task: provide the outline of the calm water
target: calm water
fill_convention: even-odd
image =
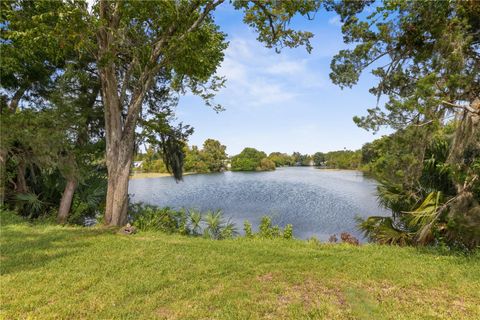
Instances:
[[[298,238],[307,238],[314,236],[321,240],[327,240],[329,235],[346,231],[361,237],[355,226],[355,216],[366,217],[370,215],[389,215],[387,211],[378,207],[375,194],[376,182],[363,176],[359,171],[335,171],[316,169],[312,167],[298,167],[296,168],[280,168],[272,172],[254,172],[250,173],[234,172],[185,176],[184,181],[177,183],[170,177],[135,179],[130,181],[130,193],[134,202],[143,202],[156,205],[177,208],[195,208],[205,211],[212,209],[220,209],[237,224],[239,230],[243,229],[243,220],[249,220],[257,228],[262,215],[271,215],[274,223],[283,226],[290,223],[294,226],[294,235]]]

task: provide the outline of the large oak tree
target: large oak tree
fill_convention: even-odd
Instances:
[[[101,83],[105,115],[105,123],[107,144],[106,157],[108,172],[108,187],[105,217],[107,225],[122,225],[127,221],[128,180],[134,149],[136,128],[139,120],[145,113],[145,97],[159,86],[181,92],[187,89],[203,97],[208,105],[212,105],[212,92],[221,86],[222,80],[215,77],[216,68],[220,65],[226,45],[225,36],[214,22],[211,14],[224,0],[178,1],[150,1],[146,2],[126,1],[110,1],[100,0],[95,8],[99,19],[94,29],[97,36],[97,61]],[[286,1],[282,2],[270,1],[234,1],[234,7],[246,11],[245,21],[257,29],[261,41],[272,47],[307,45],[311,34],[288,29],[288,22],[295,14],[300,13],[305,15],[318,9],[318,3],[306,1]]]

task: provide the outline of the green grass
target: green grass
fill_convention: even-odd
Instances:
[[[73,319],[313,319],[480,319],[480,256],[441,255],[432,251],[372,245],[356,247],[345,245],[332,245],[303,241],[243,239],[218,241],[154,233],[140,233],[133,236],[116,235],[109,230],[42,225],[32,226],[2,215],[1,238],[1,318],[10,319]]]

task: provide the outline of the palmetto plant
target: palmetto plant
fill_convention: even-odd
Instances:
[[[414,234],[408,230],[395,225],[393,217],[372,216],[365,219],[357,218],[359,228],[364,234],[367,238],[380,244],[399,245],[403,246],[411,244],[413,240]]]
[[[221,234],[221,239],[230,239],[237,235],[238,234],[238,230],[235,223],[233,223],[230,219],[226,221],[222,229]]]
[[[205,216],[205,220],[206,226],[204,230],[204,236],[208,238],[215,239],[224,239],[231,238],[238,233],[235,224],[229,220],[225,221],[221,209],[216,211],[208,211]]]
[[[205,216],[205,219],[206,227],[204,230],[204,234],[205,236],[210,238],[217,239],[221,237],[221,231],[223,223],[223,219],[221,211],[217,210],[218,211],[208,211]]]
[[[458,155],[461,160],[462,165],[452,163],[449,159],[451,155],[451,142],[448,134],[439,131],[436,136],[426,147],[418,177],[411,179],[408,172],[401,172],[400,178],[394,179],[387,175],[380,176],[381,183],[378,188],[379,203],[384,207],[392,210],[392,217],[380,217],[374,216],[364,220],[360,218],[358,226],[368,238],[379,243],[404,245],[409,244],[417,245],[444,244],[452,248],[473,249],[480,245],[480,178],[480,167],[474,166],[480,155],[480,145],[467,148],[463,154]]]
[[[201,231],[202,215],[203,214],[199,211],[195,209],[190,209],[189,211],[190,229],[192,234],[195,235],[199,235]]]
[[[443,225],[439,222],[439,218],[446,209],[446,204],[442,204],[442,192],[431,192],[415,210],[409,211],[403,211],[395,217],[383,217],[373,216],[366,219],[358,219],[359,227],[368,238],[379,243],[386,244],[406,245],[414,243],[424,245],[434,241],[434,232]]]
[[[428,194],[420,205],[414,210],[401,212],[401,214],[393,217],[383,217],[373,216],[366,219],[357,219],[359,229],[363,231],[366,237],[379,243],[402,245],[415,244],[424,245],[434,243],[444,236],[456,231],[454,229],[449,231],[449,215],[456,214],[455,209],[452,213],[451,209],[470,195],[469,193],[461,193],[446,200],[441,191],[435,191]],[[468,246],[473,248],[478,245],[479,241],[478,237],[470,240]],[[467,200],[473,203],[471,199]]]
[[[145,231],[161,231],[169,233],[179,233],[184,235],[199,236],[203,235],[204,237],[218,240],[231,238],[238,234],[237,228],[235,224],[229,220],[225,220],[222,211],[209,211],[204,215],[198,210],[194,209],[184,210],[175,210],[168,208],[163,208],[151,205],[147,205],[142,203],[130,204],[129,213],[132,224],[140,230]]]
[[[36,194],[32,192],[27,193],[22,193],[15,195],[15,199],[22,212],[28,212],[28,218],[37,217],[43,212],[47,204],[40,199],[40,194]]]
[[[408,225],[413,229],[417,230],[415,237],[415,241],[420,244],[425,244],[433,240],[433,236],[432,231],[435,225],[438,221],[438,218],[445,209],[445,206],[441,206],[441,200],[442,192],[430,192],[418,208],[410,212],[406,212],[408,215]]]

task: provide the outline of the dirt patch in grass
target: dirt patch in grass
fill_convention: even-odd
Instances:
[[[325,285],[324,283],[311,279],[307,279],[301,283],[296,284],[287,288],[283,294],[279,296],[279,302],[294,303],[301,303],[304,307],[309,308],[316,307],[323,301],[327,300],[341,306],[346,305],[346,300],[341,290],[337,287],[333,288]]]
[[[176,319],[176,318],[173,311],[166,307],[160,307],[155,310],[155,315],[160,319]]]
[[[471,317],[476,313],[474,309],[478,308],[475,301],[471,298],[461,297],[452,295],[449,290],[441,288],[426,289],[415,286],[403,287],[399,287],[387,282],[376,282],[366,286],[364,283],[361,287],[367,292],[380,304],[394,301],[397,305],[402,306],[406,309],[410,306],[415,305],[415,306],[430,310],[431,316],[441,318],[458,318]]]
[[[256,277],[256,280],[263,283],[264,282],[269,282],[273,281],[275,277],[273,273],[265,273],[267,274],[260,275]]]
[[[381,316],[383,306],[396,305],[396,309],[400,310],[410,317],[428,317],[442,319],[454,319],[473,318],[478,312],[478,307],[471,297],[454,296],[448,289],[439,288],[431,289],[412,287],[405,288],[386,281],[369,283],[370,284],[341,281],[335,282],[325,282],[320,279],[308,278],[302,282],[294,284],[285,284],[285,288],[277,297],[276,303],[277,307],[277,315],[282,316],[291,315],[292,310],[299,309],[303,310],[304,314],[314,314],[319,311],[333,317],[351,317],[365,320],[370,315]],[[419,314],[418,310],[425,310]],[[266,274],[263,278],[268,278]],[[418,309],[412,313],[413,309]]]

